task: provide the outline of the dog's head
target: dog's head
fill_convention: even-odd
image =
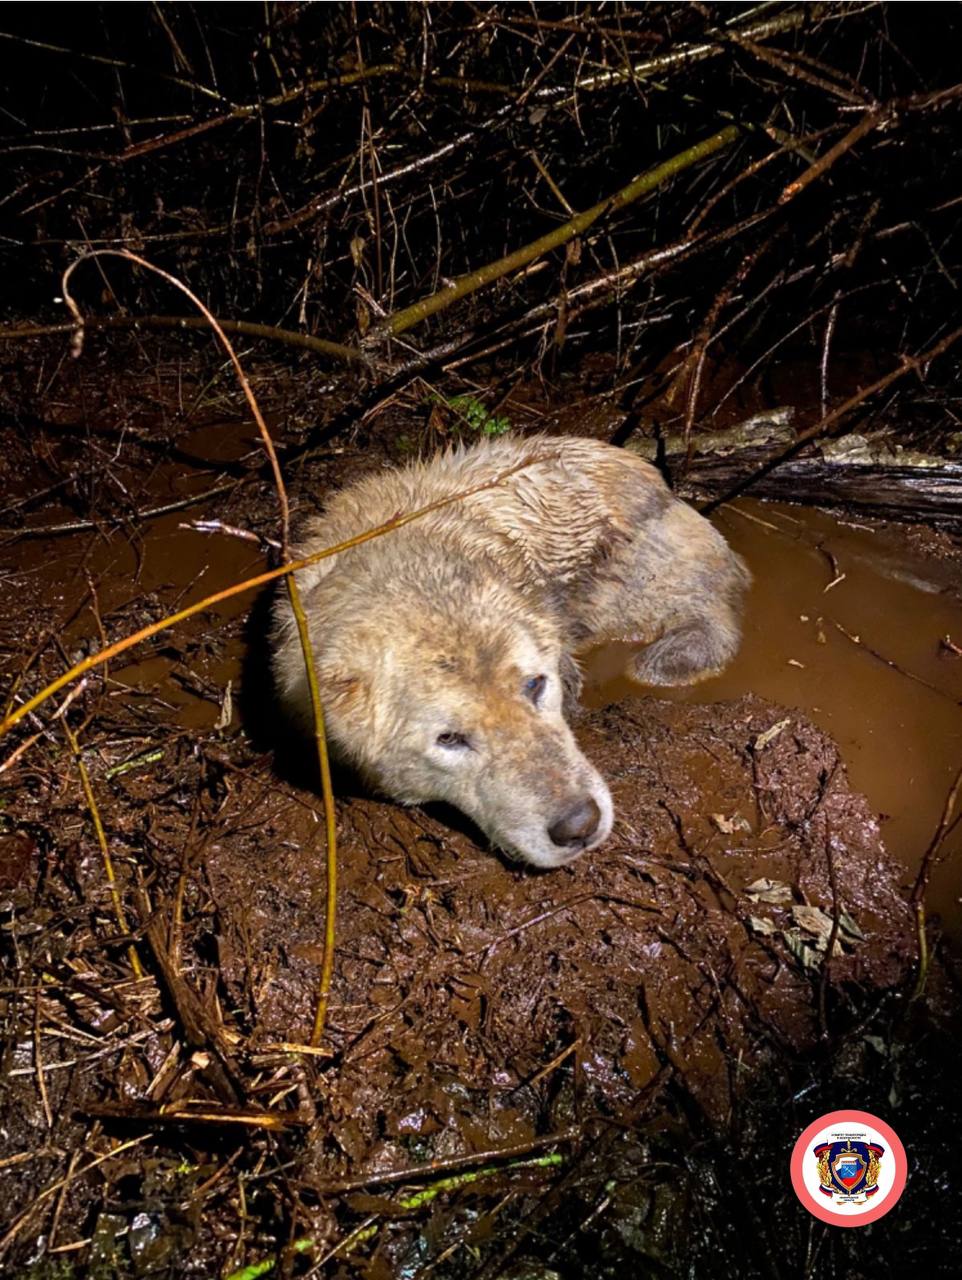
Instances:
[[[509,588],[485,576],[460,573],[455,582],[400,584],[372,594],[362,582],[351,581],[348,599],[332,575],[311,595],[309,609],[317,668],[332,746],[382,792],[404,803],[445,801],[463,811],[507,854],[539,867],[557,867],[605,841],[612,827],[612,802],[604,780],[580,751],[562,713],[562,648],[558,629]],[[280,690],[301,716],[309,712],[296,636],[287,638],[275,661]]]

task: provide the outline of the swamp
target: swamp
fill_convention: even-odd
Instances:
[[[962,389],[962,11],[926,3],[340,2],[131,3],[6,4],[0,24],[0,1274],[36,1280],[208,1277],[398,1280],[805,1280],[958,1275],[962,1225],[957,1150],[962,1139]],[[506,433],[591,436],[645,458],[722,532],[752,570],[741,648],[726,671],[690,688],[650,689],[623,676],[630,646],[616,641],[580,655],[585,690],[570,723],[611,788],[616,826],[604,846],[548,873],[505,859],[455,810],[392,804],[298,739],[278,719],[267,663],[267,617],[300,523],[360,476]],[[789,1177],[795,1140],[817,1119],[844,1108],[882,1118],[904,1144],[909,1176],[890,1212],[851,1230],[808,1213]]]

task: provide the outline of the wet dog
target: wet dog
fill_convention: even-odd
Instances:
[[[410,524],[299,571],[297,579],[308,621],[331,747],[380,791],[406,804],[443,800],[465,812],[505,853],[540,867],[555,867],[604,842],[613,826],[612,801],[606,784],[578,747],[562,712],[565,693],[576,698],[581,683],[574,654],[592,644],[618,639],[648,645],[633,659],[631,675],[651,685],[689,684],[716,672],[733,656],[739,641],[739,605],[749,578],[743,564],[712,525],[670,493],[655,468],[622,450],[588,439],[540,437],[486,441],[403,469],[375,474],[332,496],[324,513],[302,530],[297,556],[332,546],[395,517],[508,475],[497,484],[440,508]],[[274,685],[283,708],[303,729],[310,728],[311,714],[303,657],[286,593],[278,594],[272,637]]]

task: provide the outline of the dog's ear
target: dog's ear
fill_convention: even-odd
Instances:
[[[379,687],[376,674],[327,670],[319,675],[319,685],[326,716],[329,739],[336,754],[353,765],[369,780],[378,780],[380,764],[397,736],[398,718],[390,714],[389,701],[376,693]]]
[[[382,748],[383,712],[379,714],[373,681],[366,675],[341,668],[321,667],[318,671],[319,689],[330,736],[343,754],[357,762],[364,756],[377,755]]]
[[[325,707],[333,707],[340,715],[348,715],[359,709],[365,698],[365,683],[360,675],[339,672],[319,673],[319,685],[322,701]]]

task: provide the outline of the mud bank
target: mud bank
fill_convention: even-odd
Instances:
[[[676,1125],[685,1113],[717,1141],[759,1088],[783,1090],[816,1046],[836,1043],[878,1003],[898,1011],[898,985],[912,982],[915,926],[900,889],[901,869],[885,852],[875,815],[850,786],[836,746],[803,716],[757,698],[707,707],[644,700],[583,715],[578,735],[611,782],[619,820],[609,847],[562,870],[540,875],[505,863],[477,844],[454,815],[409,811],[359,795],[339,801],[340,869],[337,960],[326,1039],[331,1056],[312,1060],[278,1047],[309,1040],[320,964],[324,874],[317,800],[234,749],[184,742],[168,771],[132,771],[112,783],[115,810],[138,818],[112,827],[113,851],[120,864],[151,850],[153,899],[164,918],[180,921],[167,943],[233,1059],[246,1106],[291,1121],[253,1165],[295,1167],[303,1205],[296,1218],[315,1242],[312,1258],[344,1241],[366,1205],[390,1202],[338,1191],[489,1154],[552,1151],[564,1165],[586,1150],[585,1179],[609,1178],[620,1160],[604,1144],[642,1124],[674,1132],[673,1151],[691,1144]],[[29,957],[47,956],[43,1016],[54,1028],[82,1013],[88,1036],[117,1034],[129,1018],[122,1048],[87,1062],[71,1040],[45,1040],[46,1098],[38,1095],[27,1029],[5,1105],[12,1148],[42,1153],[31,1170],[0,1166],[6,1209],[15,1224],[58,1164],[45,1145],[45,1106],[57,1118],[61,1144],[86,1143],[94,1116],[119,1138],[139,1134],[145,1150],[123,1163],[123,1195],[88,1181],[72,1188],[66,1235],[74,1241],[92,1212],[122,1276],[145,1211],[174,1275],[208,1274],[224,1265],[215,1230],[240,1212],[235,1200],[185,1227],[175,1207],[248,1139],[233,1126],[207,1051],[187,1041],[161,985],[105,981],[104,890],[97,860],[73,854],[51,900],[49,861],[36,845],[9,862],[3,916]],[[376,1243],[374,1275],[418,1274],[411,1261],[475,1239],[471,1217],[440,1216],[435,1241],[405,1216]],[[496,1173],[517,1208],[542,1204],[546,1175]],[[206,1124],[146,1125],[137,1116],[190,1102],[206,1111]],[[20,819],[37,836],[55,807],[39,788]],[[171,1152],[180,1150],[180,1178],[172,1176]],[[251,1158],[261,1145],[254,1122]]]
[[[608,848],[561,871],[540,874],[499,861],[453,812],[406,810],[359,794],[348,777],[337,779],[340,877],[335,978],[323,1053],[307,1052],[317,996],[325,899],[321,807],[311,777],[297,776],[273,752],[256,714],[261,676],[242,599],[157,638],[91,684],[71,710],[122,892],[128,929],[120,929],[75,761],[52,727],[0,774],[0,933],[4,946],[0,1251],[18,1274],[49,1280],[84,1274],[206,1276],[263,1261],[289,1272],[333,1275],[479,1277],[568,1275],[578,1279],[645,1267],[660,1275],[730,1275],[717,1256],[752,1244],[744,1275],[791,1274],[791,1258],[807,1248],[806,1219],[781,1182],[759,1202],[778,1232],[760,1226],[744,1183],[747,1159],[774,1167],[816,1109],[845,1104],[896,1110],[915,1152],[927,1186],[947,1176],[941,1136],[956,1120],[944,1081],[947,1035],[904,998],[915,988],[918,935],[906,898],[957,763],[959,658],[939,640],[962,632],[952,564],[897,530],[852,530],[824,516],[741,502],[725,526],[756,574],[742,656],[721,681],[656,699],[595,669],[577,733],[612,786],[619,821]],[[270,486],[222,472],[250,452],[244,426],[185,431],[177,460],[124,472],[142,512],[227,486],[194,509],[94,527],[54,496],[0,547],[0,660],[9,689],[32,691],[80,653],[263,566],[258,536],[276,531]],[[388,456],[368,441],[315,457],[302,484],[303,505]],[[903,1237],[871,1255],[913,1265],[932,1257]],[[929,906],[950,921],[955,893],[947,860]],[[921,1181],[905,1200],[913,1222],[935,1221]],[[939,1007],[952,980],[935,963],[926,992]],[[25,463],[11,487],[34,493],[40,481]],[[440,1186],[437,1179],[484,1170],[475,1182]],[[208,515],[234,531],[201,532]],[[131,942],[146,973],[131,973]],[[427,1181],[431,1198],[408,1203]]]
[[[900,870],[884,852],[875,816],[849,787],[837,748],[806,719],[758,699],[705,708],[648,701],[590,714],[579,728],[585,747],[611,781],[618,819],[611,845],[559,872],[538,875],[504,863],[437,818],[359,797],[340,807],[339,952],[330,1015],[330,1040],[339,1061],[325,1091],[324,1138],[315,1150],[317,1172],[373,1174],[404,1166],[412,1139],[432,1159],[528,1140],[571,1123],[574,1115],[631,1108],[679,1075],[705,1112],[720,1121],[733,1105],[733,1062],[747,1074],[785,1049],[798,1054],[819,1040],[821,1016],[845,1022],[846,991],[887,988],[905,976],[914,947],[913,920],[899,892]],[[253,1041],[303,1040],[309,1037],[319,957],[320,839],[314,816],[299,798],[278,805],[237,837],[213,842],[206,864],[221,974],[233,1006],[251,1011]],[[836,918],[835,952],[826,971],[826,946]],[[818,1008],[823,981],[829,993],[827,1010]]]

